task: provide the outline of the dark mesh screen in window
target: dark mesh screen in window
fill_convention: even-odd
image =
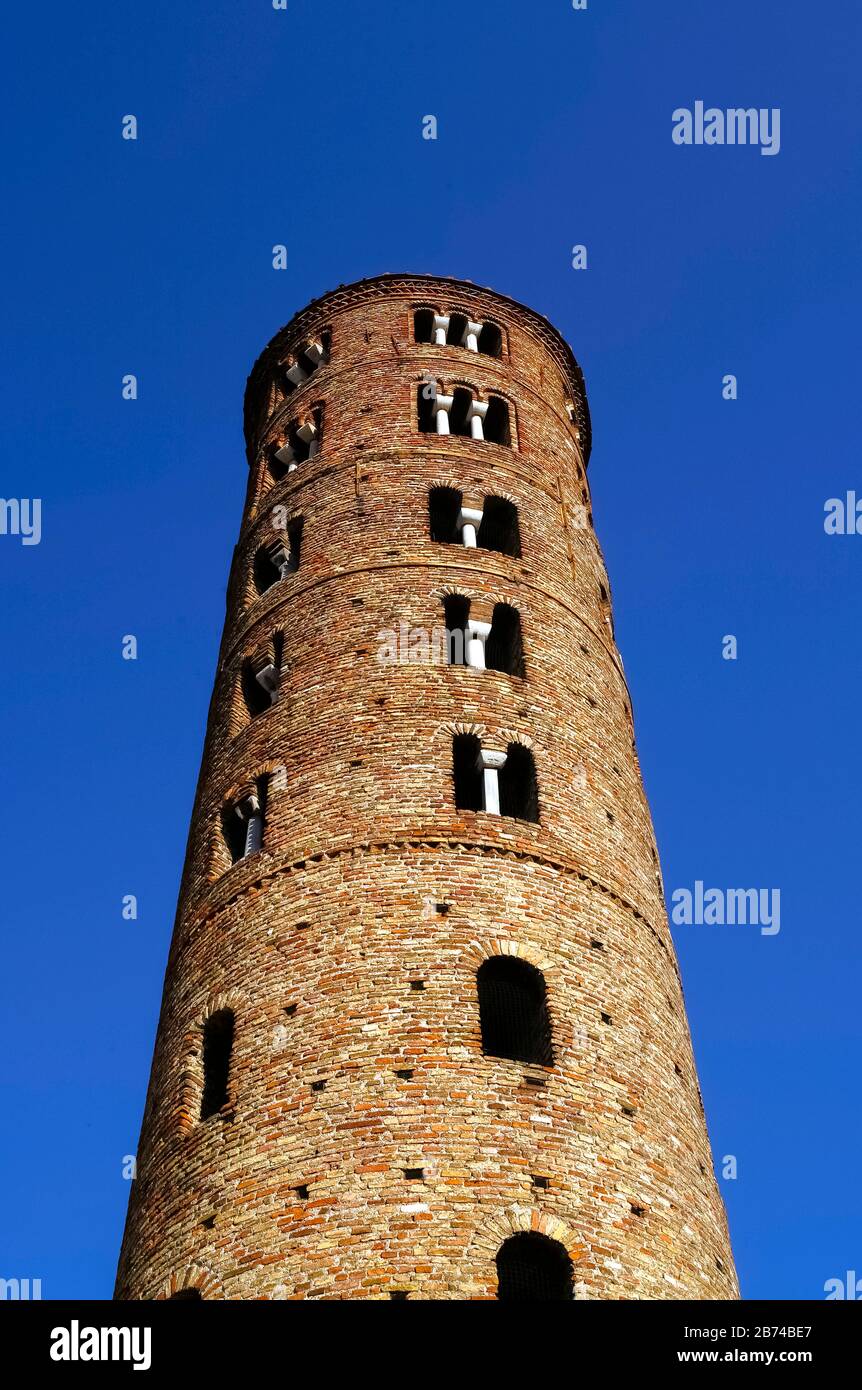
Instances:
[[[550,1019],[547,1007],[544,977],[540,971],[528,963],[510,956],[492,957],[480,967],[477,977],[483,1054],[545,1065],[553,1065],[553,1054]]]

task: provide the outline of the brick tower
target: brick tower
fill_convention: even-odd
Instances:
[[[546,319],[504,296],[455,279],[390,274],[334,290],[298,314],[267,346],[249,378],[244,421],[251,478],[228,590],[227,611],[117,1284],[117,1298],[294,1299],[727,1299],[738,1295],[723,1206],[717,1190],[621,660],[614,643],[609,585],[593,524],[586,473],[591,433],[581,370]]]

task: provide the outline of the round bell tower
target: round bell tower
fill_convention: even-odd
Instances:
[[[653,833],[636,754],[629,691],[614,637],[609,583],[593,523],[589,486],[590,424],[582,374],[567,344],[543,317],[501,294],[450,278],[388,274],[334,290],[305,308],[268,344],[249,377],[244,414],[250,479],[228,590],[227,610],[116,1289],[117,1299],[727,1299],[739,1297],[725,1217],[714,1175]]]

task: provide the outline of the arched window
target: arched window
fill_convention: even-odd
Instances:
[[[323,417],[322,407],[318,406],[313,409],[307,418],[293,421],[285,428],[285,444],[270,450],[268,461],[268,469],[274,481],[279,481],[297,468],[299,464],[317,455],[321,446]]]
[[[202,1295],[198,1289],[189,1288],[176,1291],[167,1301],[191,1300],[202,1301]]]
[[[470,419],[471,407],[474,399],[472,391],[464,387],[456,387],[452,393],[452,403],[449,413],[449,433],[454,436],[471,436]]]
[[[417,385],[417,418],[419,431],[425,433],[435,433],[437,428],[435,411],[436,385],[429,381]]]
[[[518,559],[521,554],[521,546],[517,508],[510,500],[490,495],[484,502],[482,520],[477,533],[476,542],[479,547],[505,554]]]
[[[205,1120],[223,1109],[229,1100],[228,1084],[234,1037],[234,1015],[231,1009],[222,1009],[212,1014],[205,1022],[203,1032],[203,1071],[204,1077],[201,1104],[200,1119]]]
[[[481,811],[484,806],[483,777],[480,739],[474,735],[456,734],[453,740],[453,771],[456,808]]]
[[[551,1023],[547,1005],[545,980],[542,972],[527,962],[512,956],[494,956],[484,962],[477,973],[482,1049],[485,1055],[548,1066],[554,1065]]]
[[[493,609],[491,629],[485,644],[485,657],[486,667],[520,677],[524,676],[524,665],[520,615],[517,609],[507,604],[497,603]]]
[[[609,596],[607,589],[603,583],[599,583],[599,602],[602,615],[612,638],[614,634],[613,621]]]
[[[500,328],[495,324],[485,322],[478,336],[478,352],[495,357],[500,357],[502,353],[502,334]]]
[[[490,396],[484,423],[484,440],[506,446],[511,446],[511,436],[509,418],[509,408],[507,402],[500,397]]]
[[[466,665],[466,631],[470,608],[470,600],[460,595],[447,595],[444,599],[445,626],[447,634],[447,656],[450,665]]]
[[[430,534],[432,540],[444,543],[456,543],[459,539],[457,524],[462,505],[462,495],[460,491],[447,487],[433,487],[428,494]]]
[[[502,815],[533,822],[539,822],[538,788],[533,755],[529,749],[518,743],[508,745],[506,761],[499,774],[500,811]]]
[[[447,332],[447,343],[451,345],[462,346],[465,341],[469,319],[467,315],[459,312],[449,313],[449,324]]]
[[[258,594],[262,595],[280,580],[299,569],[303,528],[303,518],[294,518],[289,524],[286,531],[286,540],[280,540],[262,547],[255,554],[253,564],[253,581]]]
[[[431,343],[433,339],[433,328],[434,312],[430,309],[421,309],[414,312],[414,340],[418,343]]]
[[[574,1294],[574,1273],[571,1259],[562,1244],[539,1232],[520,1232],[506,1240],[498,1252],[496,1261],[498,1274],[498,1300],[535,1301],[572,1301]]]

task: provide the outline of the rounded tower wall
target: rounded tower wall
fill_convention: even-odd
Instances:
[[[540,317],[487,290],[428,277],[384,277],[324,296],[277,335],[251,374],[246,406],[250,485],[229,585],[226,618],[118,1282],[118,1297],[166,1297],[187,1268],[206,1271],[208,1298],[495,1297],[495,1252],[513,1231],[539,1229],[567,1248],[577,1297],[736,1297],[726,1222],[715,1182],[647,803],[634,748],[629,695],[613,636],[608,579],[592,522],[585,474],[590,427],[579,369],[561,339]],[[544,978],[554,1055],[541,1064],[484,1054],[476,972],[495,955],[528,961]],[[502,604],[520,615],[523,674],[422,659],[386,661],[381,633],[401,635],[440,628],[451,596],[469,600],[471,618],[488,625]],[[456,805],[452,739],[475,735],[484,749],[530,748],[538,787],[538,821]],[[419,431],[417,391],[424,380],[510,403],[511,444]],[[501,496],[517,506],[520,556],[431,537],[429,490],[454,487],[468,510]],[[235,1019],[227,1098],[219,1113],[200,1120],[206,1018],[228,1009]],[[500,356],[413,340],[414,313],[429,310],[501,329]],[[231,865],[223,817],[266,778],[262,846]],[[259,594],[254,558],[302,517],[299,564]],[[279,478],[272,458],[297,422],[314,420],[318,449]],[[246,707],[244,673],[266,660],[279,667],[275,703],[253,714]],[[326,356],[292,392],[281,390],[285,372],[306,343],[324,343]]]

